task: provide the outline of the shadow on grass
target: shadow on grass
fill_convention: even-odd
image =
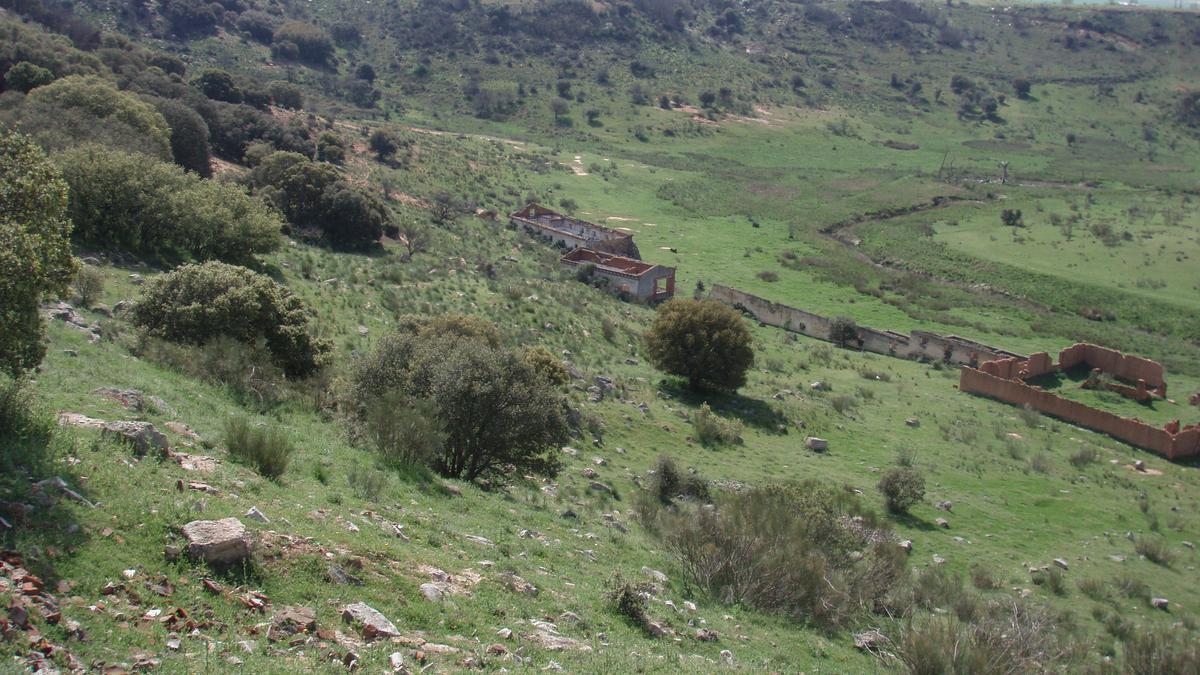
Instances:
[[[897,524],[924,532],[929,532],[941,529],[936,524],[911,513],[895,514],[890,512],[889,517]]]
[[[690,389],[681,380],[665,379],[660,382],[659,390],[677,400],[695,409],[707,402],[714,412],[722,416],[735,418],[750,427],[773,434],[786,434],[788,419],[765,401],[744,396],[738,393],[721,392],[717,391],[697,392]],[[780,431],[781,426],[785,431]]]
[[[1092,367],[1085,363],[1076,366],[1064,371],[1056,370],[1027,380],[1028,384],[1042,388],[1052,393],[1065,397],[1072,388],[1090,393],[1100,401],[1110,398],[1110,403],[1120,404],[1125,403],[1137,404],[1148,410],[1156,410],[1155,404],[1159,399],[1151,398],[1141,401],[1123,396],[1118,393],[1105,390],[1085,390],[1081,387],[1091,376]]]

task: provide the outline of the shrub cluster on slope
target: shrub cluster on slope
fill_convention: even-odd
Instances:
[[[247,269],[216,262],[195,265],[185,265],[150,282],[133,309],[133,321],[145,329],[149,335],[184,344],[205,345],[220,336],[228,336],[248,345],[263,338],[274,359],[290,376],[302,377],[311,374],[327,362],[330,343],[314,334],[309,311],[298,297],[266,276]]]
[[[203,179],[176,166],[134,154],[86,145],[55,157],[70,188],[69,214],[75,226],[74,239],[80,243],[172,258],[218,259],[233,262],[250,262],[257,256],[279,248],[283,223],[278,214],[237,186]]]
[[[550,371],[531,363],[522,352],[502,348],[494,325],[471,317],[451,316],[430,320],[412,319],[402,322],[401,332],[385,337],[370,354],[360,357],[352,367],[345,398],[345,412],[353,434],[378,433],[374,424],[364,429],[363,424],[379,415],[378,407],[403,403],[396,395],[431,402],[444,442],[428,462],[440,474],[469,480],[499,476],[516,471],[554,476],[559,467],[557,449],[567,438],[566,407]],[[400,413],[413,416],[420,408]]]

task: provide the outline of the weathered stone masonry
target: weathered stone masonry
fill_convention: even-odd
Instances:
[[[1138,387],[1109,383],[1108,388],[1136,399],[1140,394],[1165,396],[1166,386],[1161,365],[1153,361],[1125,355],[1107,348],[1081,343],[1063,350],[1056,365],[1046,353],[1033,354],[1028,359],[1008,358],[987,362],[976,368],[963,365],[960,376],[960,391],[988,396],[1017,406],[1026,406],[1053,417],[1100,432],[1173,460],[1200,456],[1200,425],[1182,426],[1176,420],[1159,429],[1138,419],[1126,418],[1067,399],[1025,381],[1058,370],[1067,370],[1083,363],[1122,379],[1137,378]]]

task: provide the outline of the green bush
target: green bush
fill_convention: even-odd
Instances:
[[[832,322],[830,328],[830,341],[843,348],[851,345],[857,342],[859,338],[859,327],[855,321],[846,317],[837,317]]]
[[[500,348],[494,326],[474,318],[451,316],[430,320],[402,318],[399,333],[384,337],[371,353],[358,358],[350,371],[342,407],[353,436],[361,437],[367,412],[393,391],[413,399],[426,399],[436,404],[438,422],[447,435],[444,450],[430,462],[432,468],[445,476],[469,480],[506,475],[512,471],[554,475],[559,470],[558,447],[568,439],[564,400],[544,375],[524,360],[522,353]]]
[[[16,376],[37,366],[44,356],[43,325],[38,306],[42,298],[65,293],[76,270],[76,262],[70,251],[71,223],[67,216],[67,186],[60,174],[31,139],[15,133],[0,131],[0,328],[0,373]]]
[[[47,149],[66,149],[88,142],[127,151],[142,153],[164,160],[171,160],[170,128],[163,116],[150,105],[132,94],[121,91],[108,81],[92,76],[69,76],[32,90],[18,111],[17,128],[30,134]]]
[[[364,422],[366,436],[373,446],[382,464],[394,468],[429,465],[443,452],[447,436],[437,419],[438,411],[436,403],[428,400],[412,399],[399,391],[390,391],[372,403],[366,414]]]
[[[717,601],[751,607],[826,628],[843,626],[872,611],[906,578],[904,552],[892,542],[874,515],[864,509],[853,495],[812,481],[800,484],[760,487],[745,493],[723,494],[714,507],[685,505],[671,509],[659,509],[657,527],[668,550],[674,554],[687,581]]]
[[[276,250],[281,242],[282,223],[277,214],[236,186],[203,179],[176,166],[134,154],[87,146],[59,154],[56,159],[70,188],[69,214],[74,224],[74,238],[82,244],[118,249],[138,254],[159,255],[169,258],[221,259],[231,262],[251,262],[256,255]]]
[[[299,59],[314,65],[326,65],[333,56],[334,48],[331,36],[324,30],[314,25],[296,21],[290,21],[279,27],[275,32],[273,39],[274,43],[292,43],[297,49]]]
[[[1139,536],[1135,542],[1135,549],[1137,553],[1154,563],[1165,567],[1169,567],[1173,561],[1175,556],[1166,540],[1161,537],[1155,536]]]
[[[295,449],[285,432],[277,427],[253,425],[248,418],[239,416],[227,420],[225,426],[225,443],[230,454],[235,460],[252,468],[261,475],[272,480],[278,479],[286,470]]]
[[[702,445],[708,446],[732,444],[740,445],[742,441],[742,424],[738,421],[725,419],[713,412],[708,404],[704,402],[699,409],[692,414],[693,429],[697,439]]]
[[[26,475],[25,470],[40,472],[49,468],[48,464],[53,458],[51,451],[57,425],[52,417],[37,406],[29,388],[24,386],[24,382],[0,374],[0,492],[12,489],[11,480],[22,480]]]
[[[877,487],[884,497],[887,511],[897,514],[904,514],[914,505],[923,501],[925,494],[925,483],[923,475],[916,469],[904,467],[890,469],[881,479]]]
[[[1150,628],[1138,631],[1124,645],[1124,664],[1126,671],[1135,675],[1158,675],[1178,673],[1200,673],[1200,642],[1183,630],[1172,628]]]
[[[28,92],[35,88],[51,83],[54,79],[54,75],[50,70],[26,61],[21,61],[12,66],[4,76],[5,89]]]
[[[998,599],[980,607],[971,621],[965,621],[955,616],[926,616],[910,620],[895,643],[895,653],[904,671],[913,675],[972,675],[976,673],[1008,673],[1039,672],[1047,663],[1064,664],[1072,653],[1072,643],[1065,631],[1043,610],[1012,599]]]
[[[103,294],[105,279],[103,272],[96,267],[85,265],[80,268],[76,276],[73,286],[78,305],[85,308],[91,308]]]
[[[184,104],[174,100],[156,98],[151,100],[157,111],[163,116],[171,131],[170,143],[172,156],[176,164],[205,178],[211,177],[211,154],[209,142],[209,129],[203,118],[191,108]]]
[[[274,360],[291,377],[309,376],[325,364],[330,347],[329,342],[314,335],[310,310],[285,287],[265,276],[247,269],[210,261],[204,264],[183,266],[150,282],[133,308],[133,321],[152,336],[183,344],[205,345],[222,335],[249,345],[263,338]]]
[[[662,305],[658,310],[653,324],[644,336],[647,358],[657,368],[666,373],[686,378],[691,388],[698,390],[736,390],[746,383],[746,372],[754,363],[752,337],[741,316],[733,309],[717,301],[682,299],[676,298]]]
[[[335,248],[346,249],[364,249],[377,242],[392,219],[384,202],[343,179],[334,167],[327,164],[313,162],[303,155],[291,152],[278,152],[268,156],[252,170],[248,180],[257,191],[276,206],[288,220],[295,235],[323,240]]]
[[[654,474],[650,489],[651,493],[663,504],[669,504],[677,497],[691,498],[704,503],[710,502],[710,494],[707,480],[693,472],[684,473],[679,470],[671,457],[664,455],[657,460]]]

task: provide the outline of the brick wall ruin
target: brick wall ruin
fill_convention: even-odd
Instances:
[[[858,331],[858,344],[854,345],[864,351],[913,360],[938,361],[956,365],[980,363],[1006,357],[1017,357],[1013,353],[957,336],[946,336],[923,331],[914,331],[909,335],[859,326]],[[711,288],[710,297],[745,311],[759,322],[829,342],[833,320],[829,318],[770,301],[739,290],[718,284]]]
[[[1128,443],[1151,451],[1171,460],[1200,456],[1200,426],[1195,425],[1180,428],[1177,421],[1160,429],[1139,420],[1126,418],[1067,399],[1026,383],[1012,372],[1015,364],[991,362],[982,365],[980,369],[962,366],[960,378],[960,391],[983,395],[1017,406],[1028,406],[1050,416],[1106,434]]]

